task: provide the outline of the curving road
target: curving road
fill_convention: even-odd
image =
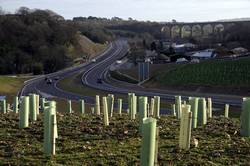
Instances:
[[[108,72],[110,65],[114,63],[118,59],[122,58],[128,53],[129,47],[125,40],[119,40],[110,44],[108,48],[96,58],[96,62],[84,64],[79,66],[67,69],[54,73],[44,76],[39,77],[32,80],[27,81],[25,85],[21,91],[20,91],[19,95],[26,95],[32,92],[38,93],[44,97],[52,97],[65,98],[69,99],[74,100],[84,99],[87,103],[94,103],[94,97],[84,96],[68,92],[58,88],[57,84],[60,80],[78,73],[83,73],[81,78],[83,84],[92,88],[108,91],[111,93],[117,93],[126,94],[129,92],[133,92],[138,95],[147,96],[160,96],[164,100],[173,101],[175,95],[182,95],[185,100],[188,96],[192,96],[192,93],[187,95],[186,96],[178,92],[164,91],[145,89],[139,86],[135,85],[128,84],[114,80],[108,79]],[[241,104],[241,98],[239,97],[224,96],[211,94],[202,94],[201,96],[208,97],[212,97],[214,105],[215,104],[221,105],[226,103],[231,105],[240,106]],[[57,81],[54,81],[52,85],[47,85],[44,79],[46,76],[52,78],[58,77],[61,78]],[[97,83],[97,78],[101,78],[104,80],[102,84]]]

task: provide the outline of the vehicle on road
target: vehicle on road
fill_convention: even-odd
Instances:
[[[92,62],[96,62],[96,59],[95,58],[90,61]]]
[[[60,79],[60,77],[58,76],[53,79],[56,80],[56,81]]]
[[[52,84],[53,80],[52,82],[52,79],[48,79],[46,83],[48,84]]]
[[[97,83],[102,84],[102,80],[103,79],[99,78],[97,79]]]

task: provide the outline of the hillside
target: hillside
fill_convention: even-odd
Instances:
[[[88,58],[92,57],[96,55],[100,52],[105,49],[106,45],[104,44],[95,43],[91,40],[85,36],[80,34],[81,33],[77,33],[75,36],[75,40],[74,44],[70,45],[68,48],[68,56],[73,59],[80,58]]]
[[[165,65],[163,72],[158,72],[143,86],[150,87],[167,89],[182,90],[187,90],[201,92],[224,93],[229,94],[245,95],[249,95],[250,91],[250,76],[249,69],[250,58],[241,58],[243,59],[221,60],[211,60],[202,62],[197,64],[175,65],[175,67],[170,70],[166,70],[168,65]]]

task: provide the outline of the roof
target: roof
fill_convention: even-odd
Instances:
[[[204,50],[206,51],[201,51],[197,52],[190,56],[196,57],[203,58],[211,58],[216,56],[216,54],[212,51]]]

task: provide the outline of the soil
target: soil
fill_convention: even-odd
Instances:
[[[18,115],[12,113],[7,114],[1,114],[0,119],[0,165],[85,165],[89,166],[102,165],[122,166],[129,165],[139,165],[140,148],[141,138],[138,131],[139,125],[138,120],[134,121],[130,120],[126,113],[121,116],[116,115],[110,119],[110,126],[105,127],[103,123],[103,117],[88,114],[82,115],[76,113],[72,114],[67,114],[57,113],[58,132],[59,137],[56,141],[56,155],[51,157],[45,157],[43,154],[43,131],[42,114],[40,114],[37,121],[30,124],[30,128],[22,129],[18,129]],[[207,126],[201,126],[192,131],[192,140],[191,149],[187,151],[178,149],[179,125],[179,120],[174,117],[165,115],[156,121],[160,131],[158,161],[159,165],[249,165],[250,157],[250,138],[245,138],[240,136],[240,124],[239,119],[227,119],[223,117],[214,117],[208,120]],[[194,142],[198,143],[198,147],[194,147]]]

